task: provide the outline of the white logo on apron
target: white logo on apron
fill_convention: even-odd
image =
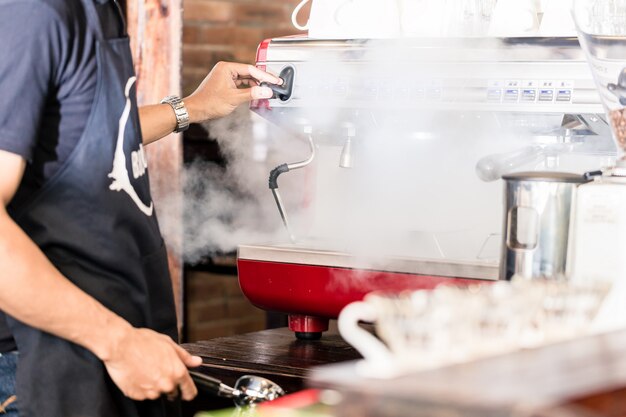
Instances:
[[[131,198],[142,212],[147,216],[151,216],[153,212],[153,202],[151,201],[149,206],[145,205],[141,200],[131,183],[128,171],[126,168],[126,157],[124,153],[124,133],[131,109],[130,90],[137,77],[130,77],[127,83],[125,90],[126,102],[125,107],[119,122],[119,126],[118,135],[114,157],[112,171],[107,176],[113,180],[109,188],[114,191],[125,191]],[[140,144],[141,159],[146,160],[143,156],[143,149]],[[134,175],[136,179],[139,175],[134,168]],[[135,156],[135,165],[138,165],[136,160],[137,156]],[[141,174],[145,173],[145,168]]]

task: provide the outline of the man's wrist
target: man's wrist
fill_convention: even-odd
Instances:
[[[174,133],[179,133],[184,131],[188,129],[190,122],[190,116],[185,104],[181,98],[177,96],[172,95],[168,96],[161,100],[161,104],[166,104],[170,105],[174,112],[176,119],[176,125],[174,129]]]
[[[190,123],[200,123],[209,120],[204,112],[205,110],[206,104],[202,105],[202,101],[192,95],[189,96],[185,97],[184,96],[183,100],[187,109],[189,116]]]
[[[128,332],[133,330],[133,327],[126,321],[119,317],[114,317],[111,323],[106,326],[106,331],[98,330],[99,336],[96,336],[92,342],[92,346],[87,346],[100,360],[104,362],[109,360],[115,356],[117,351],[119,351],[120,346],[124,344],[124,340],[127,338]]]

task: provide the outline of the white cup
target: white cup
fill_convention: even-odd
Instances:
[[[543,16],[540,29],[540,36],[577,36],[576,27],[571,13],[572,5],[572,0],[550,0],[545,2],[543,10]]]
[[[400,37],[401,33],[400,17],[397,0],[312,0],[310,16],[307,25],[298,25],[297,16],[303,5],[310,0],[303,0],[295,9],[292,17],[292,21],[295,27],[301,30],[309,30],[309,38],[324,39],[392,38]]]
[[[489,33],[492,36],[504,37],[529,36],[537,34],[539,27],[539,23],[538,14],[541,8],[541,3],[536,0],[498,0],[491,18]]]
[[[407,372],[434,368],[473,360],[522,348],[530,348],[581,335],[587,332],[608,290],[608,286],[602,282],[579,286],[567,281],[549,280],[530,280],[515,278],[512,282],[502,281],[463,288],[442,285],[433,290],[407,291],[399,293],[375,292],[367,294],[364,300],[347,305],[339,315],[338,324],[340,333],[365,359],[356,366],[362,376],[384,378],[396,376]],[[360,321],[374,323],[377,337],[358,325]],[[626,291],[622,288],[617,299],[622,300]]]
[[[449,287],[441,287],[434,291],[410,291],[399,293],[374,292],[367,294],[363,301],[354,302],[346,306],[339,315],[338,324],[340,335],[364,357],[361,370],[373,376],[382,377],[392,376],[408,370],[415,370],[431,368],[456,359],[451,347],[467,343],[450,340],[451,337],[460,338],[471,336],[470,328],[452,311],[458,307],[458,303],[450,303],[446,301],[459,298],[458,293],[461,289]],[[358,322],[367,322],[374,323],[377,337],[360,326]],[[457,327],[451,331],[454,326],[464,326],[465,331]]]

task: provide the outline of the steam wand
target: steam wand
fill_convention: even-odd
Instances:
[[[270,172],[269,181],[269,187],[271,190],[277,205],[281,218],[290,238],[291,242],[295,244],[295,238],[292,232],[284,206],[278,190],[278,177],[282,174],[297,169],[303,168],[310,164],[315,159],[315,145],[311,134],[312,132],[310,127],[305,127],[305,133],[307,133],[311,152],[309,158],[304,161],[295,163],[279,165]]]

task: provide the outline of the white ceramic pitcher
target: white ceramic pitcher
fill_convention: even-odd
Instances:
[[[528,36],[536,35],[539,29],[539,20],[538,16],[542,6],[540,0],[498,0],[495,7],[491,21],[489,32],[491,36],[505,37]]]
[[[308,30],[310,38],[325,39],[359,39],[382,38],[393,38],[401,36],[401,28],[398,4],[398,0],[302,0],[300,4],[295,8],[292,17],[292,22],[298,30]],[[300,10],[310,1],[312,1],[309,19],[305,25],[300,25],[297,21]]]

